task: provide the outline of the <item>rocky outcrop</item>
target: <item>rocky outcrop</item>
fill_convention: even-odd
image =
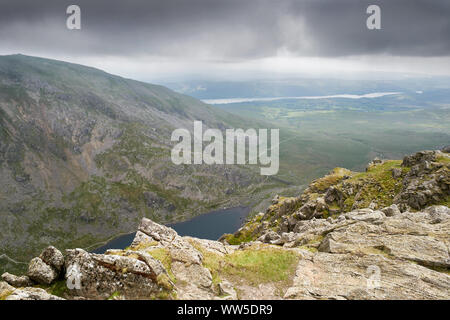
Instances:
[[[16,288],[6,282],[0,282],[0,300],[62,300],[62,298],[56,296],[48,293],[47,291],[41,288],[30,287]]]
[[[394,263],[388,259],[376,254],[356,255],[351,253],[343,254],[332,254],[319,252],[299,262],[292,286],[288,288],[284,296],[285,299],[353,299],[445,299],[449,298],[450,279],[448,275],[431,270],[421,266],[403,261],[398,261]]]
[[[49,285],[58,277],[58,273],[50,266],[45,263],[41,258],[37,257],[31,260],[29,265],[27,274],[29,278],[36,282],[40,284],[45,284]]]
[[[31,260],[28,267],[27,275],[18,276],[6,272],[2,274],[3,286],[0,291],[3,290],[3,294],[8,294],[8,299],[17,300],[37,300],[60,299],[50,294],[40,288],[35,288],[34,286],[39,285],[50,286],[56,281],[58,281],[63,271],[64,260],[64,256],[59,250],[52,246],[49,246],[43,250],[39,257],[36,257]],[[6,287],[6,284],[12,286],[12,290]]]
[[[58,273],[62,271],[62,267],[64,266],[64,257],[62,253],[59,250],[52,246],[48,247],[42,251],[41,255],[39,256],[41,260],[51,267]]]
[[[450,290],[450,259],[449,255],[450,209],[445,206],[431,206],[420,212],[401,212],[394,206],[375,211],[367,208],[351,211],[335,218],[302,220],[297,224],[294,231],[280,234],[270,231],[259,239],[237,246],[214,241],[179,236],[174,230],[144,218],[131,247],[125,250],[109,250],[104,254],[89,253],[81,249],[67,250],[65,256],[64,299],[105,299],[113,297],[117,299],[280,299],[448,299]],[[41,289],[27,287],[18,289],[4,283],[1,287],[7,299],[57,299],[52,293]]]
[[[297,232],[302,225],[301,221],[307,221],[313,218],[333,218],[354,210],[367,208],[380,211],[386,215],[391,216],[399,212],[414,212],[433,205],[450,205],[450,154],[439,150],[434,151],[424,151],[405,157],[403,161],[374,159],[367,167],[366,172],[353,172],[340,168],[336,168],[328,175],[312,182],[302,195],[295,197],[278,197],[272,201],[272,205],[265,212],[254,217],[233,235],[225,236],[221,239],[231,244],[237,244],[246,241],[270,237],[272,242],[277,236],[273,232],[280,236],[284,233]]]
[[[91,299],[106,299],[118,292],[130,299],[141,299],[144,297],[150,298],[159,292],[160,287],[156,282],[157,277],[162,271],[156,267],[152,267],[138,257],[131,257],[115,255],[114,254],[104,255],[91,254],[81,249],[67,250],[65,267],[68,271],[65,277],[68,284],[68,296],[80,296]]]
[[[27,276],[18,276],[5,272],[1,277],[3,280],[4,281],[12,286],[17,287],[25,287],[33,285],[33,283],[29,277]]]
[[[5,300],[64,300],[61,298],[50,294],[43,289],[42,288],[38,288],[26,287],[28,288],[18,289],[14,290],[11,294],[6,297]]]
[[[64,257],[60,251],[53,246],[49,246],[43,250],[39,257],[36,257],[30,261],[27,274],[28,278],[39,284],[43,284],[48,285],[55,281],[59,276],[62,270],[64,263]]]
[[[413,209],[418,210],[430,204],[448,201],[450,194],[450,154],[438,151],[423,151],[410,156],[405,157],[402,163],[402,166],[410,169],[405,176],[402,189],[393,201],[405,209],[409,207]]]
[[[331,175],[314,181],[303,195],[289,198],[277,196],[265,213],[257,214],[233,235],[227,235],[216,241],[179,236],[175,230],[145,218],[141,222],[131,246],[123,250],[109,250],[104,254],[94,254],[81,249],[67,249],[64,256],[55,248],[49,247],[30,262],[28,278],[4,274],[0,283],[0,299],[56,299],[55,294],[66,299],[450,299],[450,210],[447,205],[439,204],[422,207],[418,211],[403,201],[400,195],[413,185],[419,188],[426,181],[444,181],[448,172],[447,157],[441,152],[425,152],[406,159],[402,162],[374,161],[364,173],[352,173],[344,169],[335,169]],[[433,196],[449,190],[439,184],[439,190],[432,191]],[[354,194],[354,203],[349,206],[349,194]],[[40,288],[32,287],[28,281],[40,283]],[[358,201],[371,206],[359,208]],[[393,169],[401,170],[400,179],[398,173],[393,174]],[[377,195],[368,198],[367,190]],[[414,174],[409,173],[415,166],[419,166]],[[426,161],[430,161],[430,169],[426,169]]]

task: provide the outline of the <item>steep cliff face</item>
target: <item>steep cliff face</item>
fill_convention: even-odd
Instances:
[[[255,217],[233,236],[224,236],[220,242],[179,236],[174,230],[145,218],[141,221],[133,244],[124,250],[109,250],[104,254],[93,254],[80,249],[67,250],[64,256],[54,248],[48,248],[30,262],[27,275],[20,277],[5,273],[0,284],[0,299],[213,299],[450,299],[450,259],[449,255],[450,237],[450,210],[447,205],[431,204],[448,200],[448,154],[436,151],[419,153],[400,162],[376,162],[369,166],[367,172],[358,174],[339,169],[327,177],[314,181],[305,193],[298,198],[288,199],[278,197],[265,213]],[[380,183],[379,174],[385,178],[378,193],[372,193],[369,199],[356,195],[353,206],[346,211],[342,200],[339,211],[330,212],[330,204],[335,201],[330,190],[341,190],[343,182],[351,183],[353,178],[364,179],[357,194]],[[412,194],[411,188],[427,195],[427,190],[432,190],[430,200],[417,209],[412,208],[416,198],[402,194]],[[311,193],[318,193],[314,210],[315,214],[307,216],[304,205],[311,202]],[[283,223],[283,219],[296,219],[290,232]],[[384,196],[380,194],[388,184],[397,191]],[[365,201],[372,203],[371,208],[356,208]],[[400,173],[401,185],[395,186]],[[243,240],[239,245],[228,242]],[[318,197],[324,197],[324,201],[317,201]],[[428,162],[430,166],[420,167]]]
[[[11,261],[26,261],[50,243],[61,247],[87,247],[122,232],[131,232],[142,217],[148,217],[156,221],[165,222],[181,220],[219,206],[243,203],[242,196],[246,197],[259,187],[271,189],[271,183],[263,180],[259,174],[243,166],[176,166],[170,161],[171,133],[176,128],[192,129],[194,120],[202,120],[205,126],[214,128],[247,127],[240,119],[210,107],[193,98],[178,94],[166,88],[126,79],[95,69],[53,60],[14,55],[0,57],[0,269],[24,266]]]

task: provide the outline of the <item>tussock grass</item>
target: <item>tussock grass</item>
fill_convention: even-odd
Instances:
[[[343,178],[344,176],[352,174],[351,173],[351,171],[344,168],[335,168],[330,174],[318,179],[314,180],[310,185],[309,189],[315,193],[319,192],[323,192],[331,186],[336,184],[340,182]]]
[[[166,248],[153,248],[155,249],[147,250],[147,251],[152,257],[160,261],[163,265],[166,270],[167,270],[170,280],[175,283],[176,279],[173,273],[172,272],[171,266],[172,262],[171,256],[169,250]]]
[[[299,257],[295,252],[273,247],[251,247],[223,256],[204,249],[200,244],[193,242],[193,246],[203,254],[203,265],[210,270],[213,280],[213,284],[220,283],[222,278],[238,277],[253,285],[271,282],[282,282],[287,281],[292,277],[295,272]]]
[[[275,248],[266,248],[257,250],[251,249],[237,251],[225,258],[226,264],[222,271],[226,274],[240,277],[245,279],[252,284],[257,284],[270,282],[287,281],[294,273],[299,257],[293,252]]]
[[[438,162],[446,164],[450,164],[450,157],[448,156],[440,156],[442,157],[438,157],[437,160]]]

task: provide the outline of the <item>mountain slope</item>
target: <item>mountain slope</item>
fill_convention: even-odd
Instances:
[[[192,129],[194,120],[202,120],[205,126],[218,129],[248,127],[252,125],[237,117],[215,109],[193,98],[176,93],[164,87],[122,78],[93,68],[57,61],[20,55],[0,56],[0,236],[1,248],[0,253],[17,260],[25,260],[50,243],[63,247],[87,247],[123,232],[131,232],[141,217],[148,217],[160,222],[178,221],[217,207],[251,203],[269,189],[283,184],[261,177],[257,171],[245,166],[175,166],[170,162],[171,134],[175,128]],[[0,268],[5,261],[0,259]]]

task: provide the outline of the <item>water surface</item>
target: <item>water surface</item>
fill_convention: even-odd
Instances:
[[[187,221],[167,225],[176,230],[180,236],[190,236],[205,239],[216,240],[225,233],[234,233],[244,222],[250,210],[248,207],[236,207],[235,208],[223,209],[214,211],[197,216]],[[93,253],[103,253],[109,249],[123,249],[129,246],[132,242],[135,236],[135,232],[117,237],[99,248],[92,250]]]
[[[364,99],[362,98],[370,99],[382,97],[390,95],[397,95],[402,93],[400,92],[374,92],[376,93],[361,94],[363,95],[349,94],[326,95],[324,96],[305,96],[283,97],[277,97],[255,98],[238,98],[216,99],[203,99],[202,101],[208,104],[230,104],[234,103],[255,102],[271,101],[284,100],[306,100],[329,99],[337,98],[344,99]]]

